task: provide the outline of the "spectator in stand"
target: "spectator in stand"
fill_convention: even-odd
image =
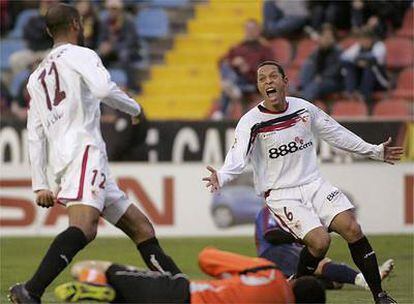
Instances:
[[[380,37],[384,38],[386,34],[386,25],[384,21],[376,13],[373,9],[374,7],[367,2],[362,0],[353,0],[352,2],[351,19],[351,23],[353,32],[355,33],[359,31],[363,28],[368,28]],[[375,5],[379,5],[379,3],[375,1]]]
[[[306,5],[306,1],[302,0],[291,1],[277,0],[268,1],[270,0],[264,2],[263,7],[263,13],[264,19],[263,28],[264,34],[267,38],[282,37],[288,37],[301,32],[308,21],[309,17]]]
[[[139,90],[138,85],[135,80],[135,70],[134,63],[136,63],[140,60],[139,47],[139,41],[133,19],[125,13],[123,0],[107,0],[105,6],[108,11],[108,17],[103,21],[101,34],[99,40],[98,52],[106,66],[113,67],[117,66],[125,70],[128,78],[128,88],[134,90]]]
[[[49,51],[53,44],[52,38],[48,35],[44,18],[44,15],[49,8],[59,1],[56,0],[41,0],[39,6],[39,15],[31,17],[23,29],[23,38],[27,45],[27,49],[12,54],[10,58],[10,64],[13,76],[21,71],[28,68],[36,62],[42,60]]]
[[[92,49],[97,49],[98,45],[98,41],[99,33],[101,25],[98,17],[94,7],[90,0],[76,0],[75,5],[76,9],[78,10],[80,14],[83,19],[84,34],[85,42],[85,46]]]
[[[336,41],[334,28],[329,24],[325,24],[323,27],[318,39],[318,48],[312,53],[303,66],[300,72],[299,81],[299,90],[303,98],[310,101],[314,101],[322,98],[329,94],[341,91],[342,87],[341,68],[340,55],[341,57],[341,50]]]
[[[273,54],[271,49],[262,43],[260,34],[261,28],[258,22],[254,18],[245,22],[245,40],[230,49],[230,51],[220,61],[220,67],[222,88],[221,105],[221,113],[225,115],[230,102],[241,102],[247,99],[253,94],[257,93],[256,86],[256,68],[259,63],[266,60],[273,59]]]
[[[336,28],[345,29],[349,29],[350,21],[349,23],[350,15],[350,5],[349,1],[323,1],[307,0],[307,4],[309,12],[310,20],[310,27],[317,31],[321,31],[322,25],[328,23],[332,25]]]
[[[351,21],[353,31],[356,32],[363,28],[367,28],[374,32],[379,37],[382,39],[386,38],[387,33],[390,29],[387,25],[391,25],[392,29],[396,29],[400,27],[402,23],[406,9],[411,5],[412,1],[374,1],[352,0]]]
[[[390,87],[385,68],[386,50],[385,44],[377,39],[376,35],[370,29],[363,29],[358,34],[358,41],[343,52],[341,58],[344,65],[345,79],[345,87],[346,93],[349,98],[365,101],[369,107],[372,107],[372,94],[374,90],[384,90]]]

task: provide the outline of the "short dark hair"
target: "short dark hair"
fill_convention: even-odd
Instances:
[[[280,74],[284,77],[286,76],[285,72],[282,66],[277,62],[273,60],[262,61],[257,67],[257,70],[262,67],[266,65],[271,65],[276,66]]]
[[[293,286],[293,292],[295,296],[296,303],[326,303],[326,295],[324,286],[313,276],[306,276],[298,278],[294,283]]]
[[[67,4],[59,3],[49,8],[45,16],[46,25],[50,33],[53,37],[61,32],[68,30],[74,20],[80,22],[80,17],[79,13],[75,7]]]

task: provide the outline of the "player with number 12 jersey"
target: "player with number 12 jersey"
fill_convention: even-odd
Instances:
[[[58,45],[52,50],[31,75],[27,86],[31,99],[28,114],[28,124],[29,155],[32,171],[32,186],[34,191],[49,188],[46,172],[47,156],[46,140],[50,146],[49,161],[59,188],[57,194],[57,201],[68,206],[73,202],[79,202],[94,207],[103,212],[103,216],[111,222],[116,223],[128,207],[129,203],[124,194],[110,177],[105,145],[100,130],[100,102],[127,113],[134,117],[140,113],[140,106],[123,92],[110,79],[110,75],[95,52],[87,48],[68,43],[62,45]]]

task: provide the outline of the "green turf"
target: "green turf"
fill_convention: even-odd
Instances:
[[[408,235],[395,235],[391,236],[374,236],[369,237],[380,261],[391,257],[395,259],[396,265],[394,273],[391,278],[385,281],[384,286],[400,303],[414,303],[413,286],[413,237]],[[0,303],[5,303],[8,287],[14,283],[24,281],[33,273],[50,242],[51,238],[1,238],[1,292]],[[197,265],[197,254],[205,246],[209,245],[248,255],[254,255],[254,244],[252,238],[198,238],[162,239],[161,243],[165,250],[172,256],[183,271],[193,278],[204,278]],[[113,238],[98,238],[81,253],[77,256],[75,260],[90,259],[103,259],[130,264],[143,265],[135,248],[129,240],[123,238],[119,239]],[[348,285],[342,290],[328,292],[328,303],[372,303],[370,293]],[[340,238],[334,238],[328,256],[338,261],[348,262],[352,265],[346,244]],[[43,298],[44,303],[56,302],[53,295],[53,288],[57,285],[70,279],[67,269],[47,290]]]

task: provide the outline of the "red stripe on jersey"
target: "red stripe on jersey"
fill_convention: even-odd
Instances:
[[[293,113],[280,117],[266,121],[261,122],[254,125],[251,129],[250,137],[248,147],[246,154],[249,153],[256,138],[259,133],[266,132],[270,132],[276,130],[281,130],[289,128],[295,125],[301,119],[300,115],[305,113],[308,111],[305,109],[301,109]]]
[[[85,150],[82,161],[81,173],[80,178],[79,187],[77,197],[73,198],[68,198],[58,197],[58,201],[60,199],[71,201],[74,201],[82,199],[83,195],[84,183],[86,170],[88,158],[89,145],[88,145]]]
[[[299,120],[300,122],[301,118],[298,116],[288,120],[274,125],[263,127],[257,130],[257,133],[264,133],[268,132],[277,131],[289,128],[296,125]]]

